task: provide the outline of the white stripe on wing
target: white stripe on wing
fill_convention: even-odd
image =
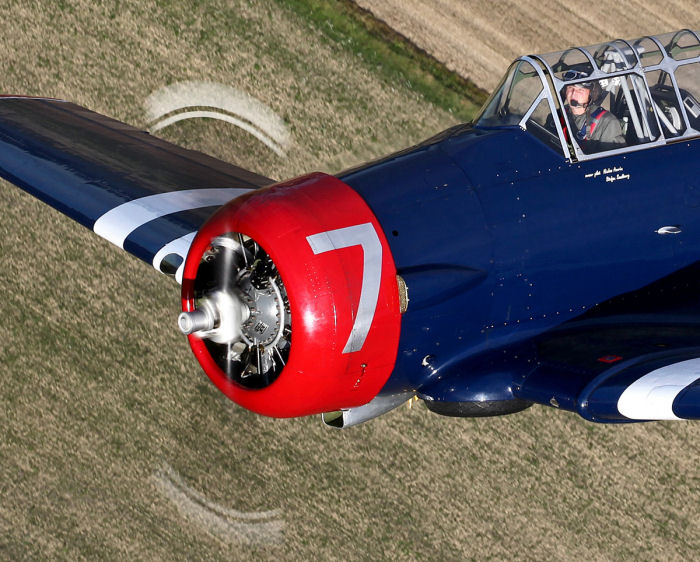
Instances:
[[[153,266],[155,269],[160,271],[161,262],[168,254],[177,254],[183,258],[183,262],[178,268],[175,277],[176,281],[181,285],[184,267],[184,261],[194,238],[197,232],[192,232],[170,242],[161,248],[156,254],[153,259]]]
[[[93,228],[95,233],[123,249],[124,240],[136,229],[151,221],[166,215],[188,210],[224,204],[238,196],[251,190],[250,189],[234,188],[209,188],[175,191],[147,196],[127,202],[112,209],[99,218],[95,223]]]
[[[700,358],[684,361],[663,367],[646,374],[626,388],[618,400],[618,411],[627,418],[637,420],[680,420],[673,412],[672,407],[674,401],[681,391],[700,378]]]

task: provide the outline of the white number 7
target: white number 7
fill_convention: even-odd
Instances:
[[[359,351],[363,346],[373,321],[378,299],[381,280],[382,258],[382,245],[371,222],[334,230],[318,233],[307,237],[307,241],[316,255],[321,253],[361,245],[363,252],[363,268],[361,292],[355,321],[351,332],[344,349],[342,353],[349,353]]]

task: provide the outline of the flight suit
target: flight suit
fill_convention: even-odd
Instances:
[[[567,106],[568,116],[574,129],[573,134],[582,150],[586,154],[596,153],[601,151],[624,147],[626,143],[619,120],[611,112],[599,107],[578,116],[573,115]]]

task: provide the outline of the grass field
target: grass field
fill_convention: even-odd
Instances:
[[[403,407],[373,422],[342,432],[323,427],[319,419],[273,420],[250,414],[228,401],[209,383],[176,328],[179,286],[3,181],[0,185],[0,285],[4,301],[4,328],[0,351],[0,559],[437,560],[493,559],[692,560],[700,548],[700,425],[680,422],[618,427],[594,426],[571,414],[536,407],[513,417],[471,420],[442,419],[420,407]],[[138,126],[144,126],[143,100],[158,87],[181,80],[212,80],[247,91],[282,115],[292,131],[295,145],[284,159],[222,122],[189,121],[163,130],[163,137],[274,177],[287,177],[314,169],[332,172],[407,145],[453,124],[456,119],[319,29],[284,2],[120,2],[118,8],[81,1],[56,3],[51,10],[21,1],[4,6],[0,90],[66,98]]]

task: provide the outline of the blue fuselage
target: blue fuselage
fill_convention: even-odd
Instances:
[[[508,400],[513,382],[526,374],[538,360],[532,338],[578,317],[610,299],[636,291],[697,261],[700,240],[700,183],[695,172],[699,143],[691,141],[573,164],[520,128],[482,129],[460,126],[412,149],[339,176],[363,196],[385,229],[399,274],[406,280],[410,302],[402,320],[402,331],[396,369],[384,390],[412,389],[437,400]],[[668,235],[657,232],[664,227],[673,227]]]

